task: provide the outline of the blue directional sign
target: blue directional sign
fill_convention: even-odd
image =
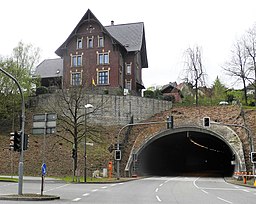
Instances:
[[[46,164],[44,162],[42,165],[42,175],[45,176],[46,174]]]

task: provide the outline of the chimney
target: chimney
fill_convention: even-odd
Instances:
[[[112,27],[114,25],[114,21],[112,19],[111,23]]]

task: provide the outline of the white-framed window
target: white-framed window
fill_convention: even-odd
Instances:
[[[127,63],[129,64],[126,64],[126,73],[127,75],[131,75],[131,65],[132,67],[131,63]]]
[[[83,38],[81,37],[82,38],[77,38],[77,49],[82,49],[83,47]]]
[[[93,36],[91,37],[87,37],[87,48],[93,48],[93,38],[94,40]]]
[[[109,70],[101,70],[97,72],[97,81],[98,83],[96,84],[101,85],[108,85],[109,83]]]
[[[80,86],[82,83],[81,72],[71,72],[71,85],[74,86]]]
[[[131,80],[126,80],[126,83],[125,88],[129,90],[133,89],[132,88],[132,85]]]
[[[98,36],[98,47],[104,47],[104,38],[100,36]]]
[[[77,67],[82,66],[82,55],[72,55],[71,58],[71,66],[73,67]]]
[[[105,64],[109,64],[109,52],[104,52],[106,53],[97,53],[98,57],[97,56],[98,59],[97,60],[98,64],[102,65]]]

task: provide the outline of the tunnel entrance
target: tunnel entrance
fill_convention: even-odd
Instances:
[[[145,176],[175,176],[179,175],[192,176],[232,176],[234,171],[234,165],[232,165],[232,160],[234,160],[233,152],[227,144],[221,139],[215,136],[203,132],[189,131],[175,133],[158,138],[151,142],[141,150],[137,157],[138,165],[137,169],[138,175]]]

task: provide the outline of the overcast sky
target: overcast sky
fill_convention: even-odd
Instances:
[[[11,54],[13,49],[21,39],[26,44],[30,43],[41,49],[41,61],[48,58],[56,58],[55,51],[66,39],[89,8],[104,26],[110,25],[111,20],[114,20],[115,24],[122,24],[138,22],[144,22],[146,38],[148,59],[149,68],[143,70],[143,82],[146,87],[154,85],[162,85],[175,81],[180,82],[180,76],[181,72],[184,67],[184,51],[188,48],[197,45],[202,48],[202,57],[204,67],[208,76],[207,85],[211,86],[218,75],[224,84],[230,87],[232,82],[225,76],[221,68],[225,62],[229,60],[232,47],[235,41],[241,37],[256,21],[256,0],[157,0],[159,1],[133,0],[124,1],[116,0],[76,0],[72,1],[64,0],[9,0],[1,2],[0,23],[1,28],[0,37],[0,56],[7,56]]]

